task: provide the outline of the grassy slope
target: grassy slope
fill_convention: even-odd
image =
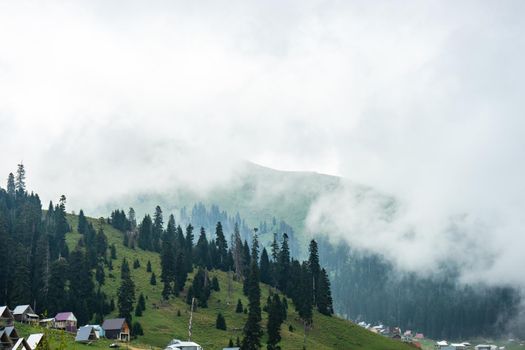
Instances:
[[[142,292],[147,298],[147,309],[142,317],[135,317],[143,326],[146,335],[133,342],[162,347],[172,338],[187,339],[188,331],[189,307],[184,302],[182,297],[170,300],[168,304],[161,305],[160,262],[159,255],[155,253],[129,249],[123,246],[120,232],[105,224],[103,225],[109,244],[115,244],[117,248],[117,260],[113,263],[114,271],[106,271],[106,283],[103,288],[108,295],[116,299],[116,293],[120,280],[120,264],[124,256],[131,263],[138,258],[141,264],[140,268],[131,270],[136,285],[137,295]],[[221,290],[212,294],[209,301],[209,308],[205,309],[200,308],[194,314],[193,339],[202,345],[206,350],[219,349],[227,345],[230,338],[242,337],[242,329],[247,315],[234,313],[236,302],[239,297],[247,306],[247,300],[242,293],[242,283],[233,282],[233,294],[229,304],[227,292],[227,273],[212,271],[209,276],[217,275]],[[373,334],[347,321],[334,317],[327,317],[315,312],[314,321],[314,328],[307,334],[307,349],[409,349],[407,345]],[[302,349],[304,335],[297,314],[290,303],[288,319],[282,327],[282,340],[281,344],[283,349]],[[68,216],[74,232],[67,235],[67,242],[71,250],[74,248],[80,236],[76,231],[77,217]],[[228,331],[215,330],[215,320],[218,312],[222,312],[226,319]],[[156,287],[149,284],[150,274],[146,272],[146,266],[149,259],[159,283]],[[268,286],[262,285],[262,300],[265,301],[269,293]],[[289,324],[295,328],[294,333],[288,330]],[[266,313],[263,312],[263,324],[266,324]],[[176,316],[179,309],[182,316]]]
[[[51,349],[55,349],[59,347],[62,342],[66,345],[66,349],[70,350],[71,349],[75,350],[90,349],[96,350],[97,349],[109,349],[109,346],[113,341],[105,339],[101,339],[89,345],[74,342],[74,336],[70,334],[63,332],[55,330],[44,330],[40,327],[23,324],[16,323],[15,327],[20,336],[27,338],[30,334],[37,333],[46,333],[48,337],[48,341]]]

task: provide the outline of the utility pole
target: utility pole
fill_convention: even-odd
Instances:
[[[189,333],[189,341],[191,341],[192,335],[192,321],[194,306],[195,299],[193,296],[192,300],[190,312],[189,327],[188,329]]]

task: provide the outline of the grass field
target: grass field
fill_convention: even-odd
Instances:
[[[110,226],[95,219],[89,219],[97,226],[102,224],[110,244],[115,244],[117,251],[117,260],[113,261],[113,271],[106,270],[106,282],[103,288],[107,295],[117,300],[116,295],[120,280],[120,265],[124,257],[131,263],[138,258],[142,267],[131,270],[136,287],[136,297],[142,292],[145,296],[147,308],[142,317],[134,317],[134,321],[139,321],[144,329],[145,334],[132,342],[133,347],[162,348],[173,338],[188,339],[189,306],[184,302],[184,294],[165,303],[161,302],[160,265],[159,255],[156,253],[130,249],[123,246],[121,233]],[[198,308],[193,317],[193,339],[207,350],[220,349],[227,346],[230,338],[235,342],[237,337],[242,338],[242,328],[246,320],[247,315],[235,313],[235,307],[238,299],[242,299],[243,305],[247,305],[247,299],[242,293],[242,283],[232,281],[232,295],[227,296],[228,275],[220,271],[210,271],[210,277],[217,276],[221,290],[211,294],[208,308]],[[336,317],[328,317],[315,312],[313,328],[306,333],[306,349],[368,349],[373,350],[386,349],[392,350],[410,349],[408,345],[376,335],[352,323]],[[303,349],[304,333],[302,325],[290,301],[288,317],[281,329],[282,337],[281,348],[286,349]],[[81,235],[76,232],[77,217],[70,215],[68,218],[74,230],[66,235],[69,248],[74,249]],[[216,315],[220,312],[225,316],[228,330],[224,331],[215,328]],[[158,286],[149,285],[150,273],[145,271],[148,259],[157,277]],[[269,287],[261,284],[262,298],[261,303],[264,304],[269,293]],[[102,342],[88,346],[92,349],[107,348],[108,342]],[[266,323],[266,313],[263,312],[263,327]],[[88,347],[84,345],[76,345],[78,349]],[[294,331],[288,330],[291,325]],[[262,344],[265,348],[265,337]],[[117,316],[116,313],[107,317]]]

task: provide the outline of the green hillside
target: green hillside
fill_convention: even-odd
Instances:
[[[152,211],[156,205],[160,205],[164,212],[177,214],[182,207],[191,208],[196,202],[201,202],[208,206],[215,204],[220,205],[220,209],[228,211],[231,216],[239,212],[242,218],[246,220],[249,225],[256,226],[262,221],[271,221],[273,217],[284,220],[293,227],[297,234],[296,238],[304,242],[309,238],[304,236],[305,228],[305,221],[312,203],[323,194],[328,194],[339,190],[344,180],[338,177],[311,172],[283,171],[273,169],[246,162],[240,168],[232,180],[225,184],[216,186],[211,190],[204,193],[188,188],[177,187],[164,189],[161,193],[151,192],[134,192],[122,197],[115,198],[101,206],[97,207],[95,213],[105,215],[116,208],[123,208],[134,207],[139,217]],[[367,187],[351,183],[347,180],[346,185],[352,186],[358,191]]]
[[[117,259],[113,263],[113,271],[106,270],[106,282],[103,288],[105,293],[116,300],[116,292],[120,282],[120,265],[124,256],[130,263],[138,258],[142,267],[130,270],[136,286],[136,296],[142,292],[146,297],[147,308],[143,316],[133,318],[142,324],[145,334],[134,341],[134,344],[146,344],[150,346],[163,347],[172,338],[188,339],[189,306],[184,302],[183,295],[166,303],[161,302],[162,285],[149,285],[150,273],[146,272],[147,261],[149,260],[156,275],[160,277],[160,261],[159,254],[138,249],[134,250],[123,246],[121,233],[109,225],[95,219],[90,219],[96,227],[102,225],[110,245],[115,244],[117,251]],[[227,346],[229,339],[242,338],[242,329],[247,315],[235,313],[236,301],[240,298],[245,306],[248,300],[242,293],[242,283],[233,282],[233,294],[229,300],[227,290],[227,273],[212,270],[210,277],[217,276],[221,290],[212,294],[209,301],[209,308],[199,308],[193,318],[193,339],[202,345],[206,350],[217,349]],[[328,317],[315,312],[313,329],[307,332],[306,349],[408,349],[409,346],[371,333],[352,323],[335,317]],[[290,302],[288,318],[282,326],[282,340],[281,345],[283,349],[302,349],[304,336],[303,328],[298,316]],[[75,247],[81,235],[76,230],[78,217],[69,215],[68,220],[75,231],[67,234],[67,244],[71,250]],[[229,330],[223,331],[215,329],[215,322],[218,312],[223,313]],[[264,305],[269,292],[269,286],[261,285],[262,305]],[[266,325],[266,315],[263,311],[263,325]],[[289,326],[293,326],[293,331],[289,331]]]

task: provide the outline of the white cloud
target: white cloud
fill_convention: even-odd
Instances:
[[[465,215],[461,248],[495,257],[485,274],[492,278],[503,275],[511,281],[522,280],[514,266],[524,263],[516,248],[523,242],[521,230],[525,195],[523,158],[525,122],[521,115],[524,74],[523,2],[385,1],[324,2],[314,0],[297,2],[153,2],[123,1],[47,2],[17,1],[0,3],[0,173],[7,174],[22,159],[31,171],[30,185],[47,200],[68,192],[75,207],[84,197],[94,201],[140,188],[159,188],[175,182],[204,189],[228,181],[240,158],[283,169],[305,169],[342,175],[398,197],[403,209],[393,228],[374,213],[374,200],[357,211],[368,216],[352,221],[361,231],[395,236],[390,253],[377,241],[360,236],[347,238],[364,246],[394,256],[408,245],[414,254],[403,254],[401,264],[410,265],[418,259],[430,267],[442,258],[460,254],[441,233],[453,217]],[[321,213],[333,201],[348,209],[329,218],[334,231],[341,232],[341,221],[356,210],[345,191],[338,196],[324,198],[313,207]],[[407,242],[403,233],[408,226],[415,236]],[[463,264],[476,264],[476,255],[469,254]]]

